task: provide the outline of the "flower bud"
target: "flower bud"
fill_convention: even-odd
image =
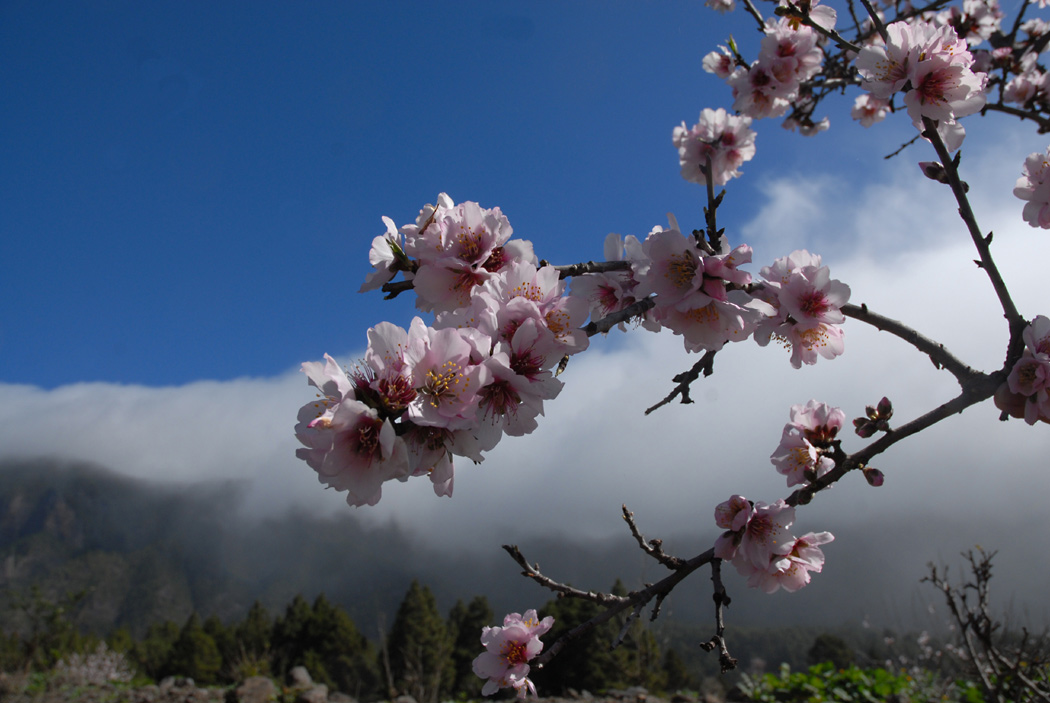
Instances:
[[[865,478],[869,484],[874,487],[879,487],[883,485],[884,481],[884,474],[880,470],[870,467],[866,467],[862,470]]]

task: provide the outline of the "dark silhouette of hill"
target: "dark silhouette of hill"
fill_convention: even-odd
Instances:
[[[495,545],[484,553],[439,549],[396,526],[366,528],[349,511],[332,517],[291,511],[262,518],[243,515],[235,485],[221,483],[180,486],[150,483],[117,475],[100,467],[39,459],[0,462],[0,622],[19,624],[12,602],[36,585],[52,601],[82,590],[87,592],[76,618],[82,628],[101,633],[124,625],[139,637],[150,623],[171,620],[181,624],[193,611],[227,621],[242,618],[256,599],[276,614],[298,593],[310,600],[321,593],[345,609],[364,634],[375,639],[381,622],[387,628],[413,578],[430,587],[444,613],[456,600],[484,594],[497,614],[542,607],[552,594],[521,576],[519,568]],[[798,593],[766,595],[746,588],[730,567],[723,571],[734,602],[726,615],[730,626],[806,625],[820,627],[859,625],[863,619],[902,630],[931,628],[944,619],[927,615],[926,603],[940,604],[934,591],[917,583],[922,570],[899,568],[900,556],[950,560],[968,546],[967,521],[962,515],[957,521],[887,520],[888,524],[835,526],[838,541],[829,545],[826,570]],[[608,589],[619,576],[629,589],[663,578],[667,571],[643,555],[626,532],[621,536],[591,542],[559,534],[520,541],[523,552],[549,575],[586,589]],[[1038,612],[1020,612],[1027,619],[1046,622],[1045,571],[1026,560],[1024,551],[1007,564],[998,591],[1017,605],[1034,604]],[[713,612],[707,574],[697,574],[665,601],[661,620],[708,629]],[[706,535],[662,536],[670,553],[691,557],[713,542],[715,530]],[[1008,558],[1017,532],[1005,523],[974,532],[985,546],[1001,545]],[[1045,515],[1026,518],[1036,534],[1047,534],[1050,519]]]

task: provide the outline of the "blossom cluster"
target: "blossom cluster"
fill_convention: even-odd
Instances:
[[[771,456],[771,461],[779,473],[786,476],[788,486],[809,483],[821,477],[834,467],[834,462],[829,455],[834,451],[837,434],[846,421],[845,413],[840,409],[812,400],[805,405],[792,405],[790,412],[790,422],[785,425],[780,444]]]
[[[543,645],[539,638],[549,630],[554,622],[554,618],[549,616],[539,620],[535,610],[528,610],[525,614],[511,613],[505,617],[503,626],[483,628],[481,639],[486,651],[474,659],[472,666],[474,673],[487,681],[482,688],[482,695],[492,695],[502,688],[514,688],[519,698],[525,698],[528,693],[536,694],[536,688],[528,676],[530,669],[528,662],[541,652]]]
[[[738,268],[752,261],[752,249],[746,244],[730,249],[724,236],[717,238],[718,249],[703,240],[699,234],[683,235],[675,216],[669,215],[669,228],[655,227],[642,242],[630,234],[622,239],[612,234],[606,241],[606,257],[610,260],[628,260],[631,270],[584,274],[573,284],[576,291],[590,300],[592,319],[617,312],[642,299],[651,297],[654,306],[646,313],[641,325],[654,332],[666,328],[683,337],[685,349],[692,352],[719,350],[729,341],[742,341],[753,335],[762,347],[774,338],[791,351],[792,365],[815,364],[819,355],[830,360],[843,352],[843,332],[839,326],[845,319],[840,308],[848,302],[851,289],[831,276],[819,257],[801,249],[761,269],[766,282],[753,286],[751,274]]]
[[[1039,421],[1050,422],[1050,318],[1041,315],[1034,318],[1021,334],[1025,345],[1021,358],[1014,364],[1006,383],[1008,394],[1003,388],[996,395],[996,401],[1000,408],[1019,417],[1023,417],[1028,424],[1034,424]]]
[[[987,78],[986,73],[973,71],[974,58],[966,40],[960,38],[951,24],[939,25],[916,18],[909,22],[892,22],[886,29],[887,37],[885,42],[864,47],[856,59],[856,68],[863,80],[861,85],[876,99],[887,100],[899,91],[905,90],[904,103],[914,123],[921,131],[924,117],[937,122],[938,130],[949,149],[953,151],[960,146],[965,132],[956,119],[978,112],[986,103],[985,87]]]
[[[795,519],[795,509],[781,499],[772,504],[750,501],[739,495],[735,495],[715,508],[715,523],[726,531],[715,541],[714,556],[732,562],[740,574],[746,577],[748,585],[772,594],[780,588],[793,593],[810,582],[810,572],[821,572],[825,557],[819,546],[835,539],[829,532],[809,533],[797,538],[788,532]]]
[[[730,115],[722,108],[715,110],[706,107],[701,113],[698,123],[689,129],[684,122],[673,130],[673,142],[679,153],[681,175],[685,180],[703,185],[708,183],[707,164],[710,160],[711,181],[714,185],[723,186],[731,179],[740,175],[739,167],[755,155],[755,133],[750,127],[752,120],[746,116]]]
[[[371,261],[376,269],[362,288],[379,287],[402,269],[415,286],[418,307],[437,312],[433,326],[416,316],[408,329],[384,322],[368,330],[368,348],[362,361],[346,371],[327,355],[324,362],[305,362],[301,368],[319,392],[318,400],[301,407],[295,435],[304,446],[297,452],[328,486],[347,493],[350,505],[375,505],[385,481],[428,475],[438,496],[453,494],[453,455],[480,462],[505,434],[521,436],[535,429],[544,401],[556,397],[562,386],[551,370],[565,356],[585,350],[589,339],[579,328],[587,316],[588,301],[569,293],[556,268],[536,266],[530,243],[510,240],[511,228],[499,209],[483,209],[472,201],[456,205],[443,193],[435,204],[424,207],[415,224],[398,228],[386,217],[387,231],[373,242]]]
[[[1034,227],[1050,229],[1050,146],[1045,153],[1034,152],[1027,157],[1023,169],[1023,175],[1017,180],[1013,192],[1016,197],[1026,201],[1022,214],[1024,220]]]
[[[796,18],[782,17],[766,21],[758,58],[749,65],[737,65],[728,52],[707,54],[704,61],[704,68],[727,81],[732,90],[734,100],[733,110],[755,119],[781,116],[800,97],[802,84],[811,79],[821,70],[824,58],[822,47],[824,37],[811,27],[800,24]],[[834,29],[836,14],[833,9],[813,1],[810,5],[810,18],[817,24],[827,30]],[[807,132],[814,133],[827,127],[824,123],[808,126]]]
[[[847,285],[831,277],[828,267],[822,265],[822,258],[805,250],[798,250],[785,257],[776,260],[773,265],[761,269],[761,274],[767,283],[755,293],[774,309],[775,313],[763,320],[755,332],[755,341],[764,347],[772,338],[791,350],[791,364],[798,369],[803,364],[815,364],[818,356],[830,359],[843,353],[843,334],[839,325],[846,319],[840,308],[848,302],[851,291]]]

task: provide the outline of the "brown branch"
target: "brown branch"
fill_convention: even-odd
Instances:
[[[538,564],[529,564],[516,545],[503,545],[503,549],[523,568],[523,575],[537,582],[542,586],[559,594],[559,596],[577,598],[590,601],[605,606],[629,602],[627,597],[599,592],[583,591],[558,582],[543,575],[539,570]]]
[[[898,337],[928,356],[935,367],[949,371],[963,385],[979,377],[981,373],[973,369],[950,353],[943,345],[927,337],[900,322],[873,312],[864,304],[859,305],[847,304],[841,308],[844,315],[865,323]]]
[[[627,522],[632,535],[636,540],[643,551],[650,556],[668,568],[673,570],[681,567],[684,562],[682,559],[666,554],[662,548],[662,540],[654,539],[647,542],[638,529],[632,512],[628,510],[627,506],[624,504],[622,508],[623,519]]]
[[[1031,120],[1039,125],[1037,132],[1042,135],[1050,131],[1050,118],[1045,117],[1034,111],[1014,107],[1000,103],[992,103],[985,106],[982,111],[991,111],[1000,112],[1018,117],[1022,120]]]
[[[748,13],[757,21],[760,31],[764,32],[765,28],[765,21],[761,14],[750,0],[742,0]]]
[[[731,600],[727,594],[721,579],[721,573],[720,569],[722,560],[716,558],[711,561],[712,574],[711,579],[714,587],[713,598],[715,606],[716,634],[708,641],[699,645],[706,651],[719,650],[719,659],[721,671],[724,674],[735,668],[738,662],[735,658],[730,655],[724,637],[725,628],[723,614],[723,609],[730,604]]]
[[[604,594],[600,594],[620,601],[606,605],[606,610],[589,620],[579,625],[563,635],[532,662],[537,668],[541,668],[554,657],[570,642],[589,632],[598,625],[605,622],[629,608],[645,604],[655,599],[659,602],[681,582],[701,566],[710,562],[713,558],[713,548],[705,551],[684,562],[681,567],[657,583],[649,585],[642,589],[620,597]],[[515,554],[518,548],[504,546],[519,564],[525,563],[523,556],[520,562]],[[533,578],[527,569],[525,575]],[[560,584],[555,584],[561,588],[569,588]]]
[[[953,159],[937,131],[937,123],[924,115],[923,120],[923,135],[932,143],[945,170],[949,184],[959,206],[959,212],[978,251],[980,259],[978,264],[989,278],[1002,307],[1006,318],[1010,324],[1012,341],[1015,336],[1019,338],[1020,332],[1025,322],[1018,312],[990,252],[991,233],[986,238],[981,232],[966,195],[967,190],[959,177],[958,168],[958,155]]]
[[[787,4],[776,7],[775,14],[782,16],[788,16],[813,29],[843,49],[860,54],[861,48],[846,39],[833,30],[829,30],[823,27],[812,20],[809,15],[793,5]]]
[[[851,470],[864,468],[873,457],[885,451],[890,447],[905,438],[921,431],[952,415],[960,413],[967,408],[990,398],[1005,379],[1007,374],[1004,370],[991,374],[979,374],[965,384],[961,393],[957,396],[917,418],[886,433],[863,449],[836,461],[836,466],[826,474],[791,494],[785,501],[792,506],[808,504],[816,493],[836,482]]]
[[[655,306],[655,302],[651,297],[637,301],[617,312],[611,313],[602,319],[591,322],[581,328],[588,336],[608,332],[619,323],[628,321],[635,317],[644,315],[647,311]]]
[[[647,409],[644,414],[648,415],[659,408],[667,404],[680,395],[682,404],[691,404],[690,389],[691,384],[699,378],[701,373],[705,378],[713,374],[713,361],[716,351],[710,349],[696,362],[690,370],[677,374],[672,380],[678,384],[664,399]]]
[[[559,272],[561,279],[591,273],[603,273],[617,271],[629,271],[631,268],[631,262],[623,260],[599,262],[592,261],[568,265],[553,266]],[[550,265],[545,261],[541,261],[540,266]]]

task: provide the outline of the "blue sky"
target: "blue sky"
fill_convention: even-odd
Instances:
[[[293,457],[295,411],[314,397],[297,368],[327,352],[344,361],[363,350],[366,329],[384,319],[408,326],[412,301],[357,294],[383,214],[404,225],[440,192],[503,209],[518,236],[533,241],[538,255],[560,264],[599,258],[608,231],[643,236],[673,211],[686,229],[701,226],[703,192],[680,178],[670,130],[708,107],[731,106],[729,88],[700,69],[701,58],[732,33],[749,57],[758,49],[754,22],[742,13],[722,18],[696,2],[248,3],[0,3],[0,458],[47,455],[92,461],[134,476],[181,481],[229,479],[249,487],[251,504],[347,511],[341,496],[320,490],[314,473]],[[537,532],[588,535],[621,534],[620,503],[627,501],[650,534],[712,530],[712,509],[734,492],[770,502],[789,493],[768,462],[792,405],[816,398],[855,413],[888,394],[902,418],[913,417],[955,394],[953,381],[905,345],[850,322],[843,358],[794,372],[781,351],[744,344],[719,355],[715,375],[694,392],[697,404],[641,415],[670,388],[670,376],[694,363],[673,335],[636,332],[596,341],[562,376],[567,385],[533,436],[505,440],[480,467],[458,464],[455,498],[436,499],[424,480],[389,487],[378,507],[354,513],[374,525],[395,521],[444,546],[495,549],[499,539]],[[867,132],[848,120],[853,93],[827,106],[833,129],[810,140],[784,131],[776,120],[758,123],[757,155],[730,186],[719,218],[733,241],[755,246],[755,270],[799,247],[817,250],[859,303],[914,325],[984,370],[1002,363],[1004,326],[946,189],[923,178],[914,162],[934,158],[923,144],[888,162],[881,158],[914,134],[903,114]],[[832,530],[843,521],[878,526],[901,515],[974,517],[950,542],[917,542],[893,570],[914,584],[930,558],[953,556],[999,527],[1018,541],[1000,546],[1007,569],[1047,550],[1050,432],[1015,422],[1001,424],[988,404],[894,449],[879,462],[888,484],[877,492],[852,475],[800,514],[800,530]],[[1024,315],[1049,314],[1044,284],[1050,237],[1025,225],[1011,190],[1027,154],[1048,144],[1030,128],[996,116],[969,119],[962,166],[982,228],[996,231],[994,249]],[[506,511],[507,495],[529,512]],[[873,585],[887,569],[872,563]]]
[[[486,3],[5,3],[0,6],[0,229],[0,380],[49,388],[82,380],[161,385],[278,373],[326,351],[346,351],[362,344],[365,329],[381,319],[409,319],[410,302],[381,306],[378,296],[357,296],[371,238],[382,231],[382,214],[404,224],[440,192],[504,209],[518,236],[533,240],[539,255],[560,264],[600,257],[602,238],[610,231],[643,235],[673,210],[687,226],[699,226],[701,190],[679,178],[669,132],[683,120],[694,123],[701,108],[732,102],[723,83],[699,69],[702,56],[732,32],[753,54],[759,36],[745,15],[720,17],[696,2]],[[838,132],[820,136],[820,149],[770,122],[759,139],[759,157],[733,187],[722,221],[753,211],[762,177],[787,163],[804,168],[827,150],[843,151],[860,128],[837,119]],[[900,140],[882,131],[874,148],[893,149]]]

